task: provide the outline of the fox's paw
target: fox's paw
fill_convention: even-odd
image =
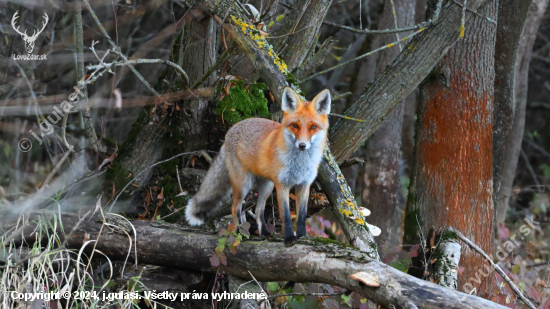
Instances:
[[[284,243],[286,247],[290,247],[294,245],[296,243],[297,239],[297,237],[296,236],[292,236],[284,239]]]

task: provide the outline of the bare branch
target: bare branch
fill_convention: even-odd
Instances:
[[[491,264],[492,268],[496,270],[499,275],[506,281],[517,296],[528,306],[532,309],[536,309],[536,307],[523,295],[519,289],[499,266],[493,262],[491,258],[480,248],[475,244],[467,238],[460,232],[452,227],[449,229],[456,233],[458,237],[465,243],[477,252]]]
[[[97,16],[91,6],[88,0],[83,0],[89,12],[98,26],[103,35],[105,36],[113,48],[113,49],[120,57],[126,61],[129,61],[125,55],[119,52],[119,48],[112,40],[99,20]],[[127,66],[130,68],[130,69],[136,76],[146,87],[150,91],[157,96],[161,95],[154,89],[151,86],[135,68],[131,64]]]
[[[332,22],[324,21],[323,24],[324,24],[340,28],[348,31],[365,34],[382,34],[395,33],[404,32],[425,28],[430,25],[428,24],[430,23],[424,22],[414,26],[401,28],[381,30],[356,29],[356,28],[351,27],[337,24]]]

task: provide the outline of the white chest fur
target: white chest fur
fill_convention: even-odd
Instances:
[[[279,182],[291,186],[302,184],[311,184],[315,179],[317,175],[317,170],[322,158],[322,153],[319,148],[321,143],[312,143],[312,145],[308,150],[302,151],[292,146],[287,148],[288,150],[279,152],[279,158],[284,165],[279,174]]]

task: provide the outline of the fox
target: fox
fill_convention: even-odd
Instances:
[[[285,246],[292,246],[298,238],[306,235],[305,223],[310,186],[317,176],[318,167],[321,162],[326,141],[329,124],[328,119],[331,106],[330,92],[326,89],[316,95],[312,101],[302,101],[293,88],[287,87],[282,92],[281,106],[283,117],[281,123],[262,118],[248,118],[237,123],[228,130],[223,144],[219,152],[212,162],[198,191],[188,202],[185,215],[188,223],[193,226],[201,225],[218,210],[233,193],[232,212],[233,222],[237,226],[247,221],[241,207],[249,191],[256,185],[258,196],[255,214],[260,236],[268,236],[264,214],[267,199],[275,187],[277,194],[277,199]],[[293,230],[289,205],[290,188],[295,188],[297,216],[296,235]]]

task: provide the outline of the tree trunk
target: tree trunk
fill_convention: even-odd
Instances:
[[[405,230],[404,243],[413,245],[421,242],[420,235],[427,235],[428,230],[446,226],[452,226],[464,234],[489,254],[493,253],[494,225],[492,194],[492,121],[494,78],[494,49],[496,30],[496,25],[481,18],[475,18],[467,22],[464,37],[451,48],[448,54],[421,85],[415,146],[415,157],[404,226]],[[459,277],[459,289],[483,266],[483,259],[464,245],[460,265],[465,265],[465,270]],[[492,2],[478,12],[492,19],[496,16],[496,3]],[[478,285],[476,290],[493,293],[487,290],[491,285],[484,284],[480,289]]]
[[[368,220],[376,223],[383,231],[376,239],[378,245],[387,244],[391,246],[401,245],[401,227],[404,199],[401,190],[399,166],[401,139],[401,133],[404,111],[404,103],[397,107],[372,136],[368,140],[366,149],[361,198],[362,198],[362,205],[370,210],[371,214]],[[412,26],[414,22],[416,1],[408,0],[395,0],[394,4],[396,12],[397,26],[400,28]],[[381,74],[384,70],[399,53],[399,48],[392,48],[383,51],[367,61],[376,61],[376,73]],[[390,0],[385,2],[383,14],[378,25],[378,29],[389,29],[396,28]],[[377,35],[374,39],[372,48],[374,49],[391,43],[411,33],[406,33]],[[361,87],[367,87],[369,81]]]
[[[108,256],[111,261],[126,261],[130,249],[130,261],[135,260],[134,252],[137,252],[137,262],[174,268],[214,273],[218,271],[250,280],[252,275],[259,281],[285,281],[326,283],[342,287],[385,306],[392,304],[399,308],[453,308],[500,309],[505,307],[480,298],[462,293],[416,278],[377,261],[370,259],[368,255],[354,248],[320,238],[305,237],[292,247],[285,247],[280,239],[273,241],[258,239],[245,240],[237,248],[236,254],[231,254],[226,246],[227,265],[211,266],[210,259],[219,242],[219,236],[200,232],[161,222],[132,221],[133,228],[117,217],[108,217],[108,223],[124,227],[125,232],[100,232],[105,223],[93,219],[80,222],[80,218],[73,214],[61,214],[63,230],[75,232],[67,240],[67,247],[79,249],[87,240],[97,240],[95,246],[87,246],[86,249],[94,248]],[[379,283],[379,287],[367,286],[363,283],[348,277],[359,272],[369,274],[374,281]],[[18,219],[5,215],[0,222],[0,230],[2,234],[13,228]],[[20,233],[28,244],[38,241],[33,233],[35,226],[29,226]],[[137,239],[135,248],[128,248],[128,234],[133,236],[134,228]],[[64,241],[65,234],[57,230],[60,243]],[[44,221],[52,216],[47,214],[39,214]],[[22,239],[19,235],[14,241],[21,243]]]
[[[499,210],[502,209],[501,203],[505,201],[500,196],[501,184],[501,169],[506,149],[505,149],[514,118],[515,106],[515,93],[516,67],[520,38],[527,15],[528,10],[531,4],[530,0],[503,0],[499,4],[497,35],[495,47],[495,84],[494,105],[493,128],[493,180],[495,211],[497,222],[500,215]]]
[[[278,55],[284,60],[290,71],[301,66],[312,49],[315,49],[318,41],[319,30],[321,26],[332,0],[297,0],[293,6],[293,10],[283,19],[282,24],[275,34],[275,36],[284,36],[276,40],[273,44],[275,50],[281,53]],[[287,35],[290,33],[295,33],[292,35]]]
[[[103,188],[109,194],[113,191],[118,192],[134,177],[139,175],[134,181],[132,186],[128,186],[119,201],[133,199],[139,193],[143,192],[143,186],[148,182],[155,170],[150,167],[164,157],[172,156],[178,153],[207,149],[209,144],[214,142],[206,128],[210,98],[194,98],[181,101],[171,101],[165,106],[166,98],[162,97],[148,104],[140,114],[107,175],[107,181]],[[184,19],[185,24],[173,47],[174,62],[178,63],[188,75],[191,84],[198,80],[210,67],[215,61],[217,57],[217,40],[219,27],[215,21],[199,9],[191,9]],[[173,68],[168,67],[161,76],[156,87],[160,94],[176,92],[190,86],[179,79]],[[175,168],[164,173],[162,183],[177,183]],[[174,192],[164,191],[165,196],[174,196],[180,191],[174,187]],[[203,85],[210,86],[215,80],[211,76]],[[134,213],[136,209],[129,209],[124,212]],[[175,105],[182,106],[182,110],[176,110]],[[178,208],[184,206],[177,204]]]
[[[372,84],[368,86],[356,102],[345,112],[345,116],[367,120],[363,122],[356,122],[343,119],[338,120],[331,128],[329,136],[331,143],[331,149],[337,161],[342,161],[348,158],[383,122],[397,106],[401,102],[413,91],[447,52],[451,46],[459,37],[462,12],[462,8],[452,1],[443,3],[439,19],[432,25],[428,27],[411,40],[399,55]],[[468,9],[475,10],[488,1],[480,0],[468,1]],[[467,12],[465,23],[468,25],[479,18]]]
[[[547,0],[533,0],[529,10],[528,15],[525,21],[519,43],[519,48],[517,52],[515,67],[515,112],[513,118],[513,123],[504,148],[504,152],[502,155],[502,163],[500,181],[500,185],[498,189],[495,193],[495,200],[496,222],[501,224],[505,219],[513,184],[517,164],[521,149],[523,134],[525,123],[525,111],[527,98],[528,78],[529,65],[533,46],[537,32],[545,12],[549,1]]]

